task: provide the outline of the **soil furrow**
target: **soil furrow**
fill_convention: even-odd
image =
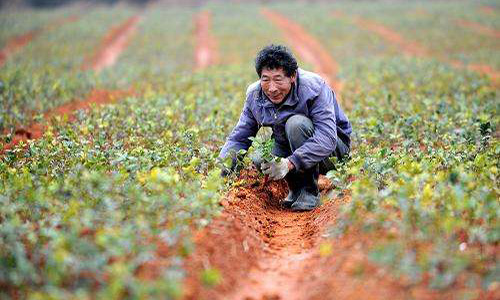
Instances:
[[[339,68],[338,64],[330,55],[317,39],[311,35],[300,25],[288,19],[284,16],[278,13],[268,9],[262,9],[261,13],[276,26],[281,29],[287,41],[299,55],[303,60],[313,65],[315,71],[319,74],[334,88],[337,93],[341,93],[342,83],[336,77]]]
[[[450,289],[441,291],[429,289],[427,278],[420,284],[412,284],[408,277],[391,275],[390,270],[375,265],[368,260],[367,252],[380,238],[381,232],[364,232],[358,229],[353,229],[335,238],[330,236],[328,229],[333,228],[339,216],[340,208],[351,200],[349,195],[329,198],[323,193],[323,204],[312,211],[299,213],[280,208],[279,202],[287,195],[287,187],[285,182],[267,182],[257,174],[255,170],[246,170],[237,182],[241,183],[230,191],[221,201],[224,211],[206,227],[195,234],[195,251],[188,256],[184,266],[187,272],[187,276],[184,282],[184,292],[183,299],[210,300],[280,300],[367,299],[453,299],[456,289]],[[464,285],[457,285],[457,289],[464,289]],[[211,274],[211,280],[206,279],[206,274]]]
[[[491,16],[495,14],[495,8],[490,6],[485,5],[481,5],[478,10],[482,13],[486,15]]]
[[[66,18],[60,19],[50,23],[42,28],[35,29],[18,36],[15,36],[9,39],[4,47],[0,52],[0,68],[4,65],[8,58],[19,51],[19,50],[25,46],[36,37],[44,31],[48,31],[69,22],[74,22],[80,18],[76,16],[71,16]]]
[[[125,49],[137,28],[138,23],[141,19],[141,16],[136,15],[128,19],[120,25],[110,30],[110,32],[104,37],[98,50],[93,55],[93,56],[87,59],[83,66],[84,71],[90,69],[99,72],[105,68],[109,67],[115,64],[119,56]]]
[[[7,59],[16,52],[18,51],[28,43],[36,36],[42,31],[40,29],[36,29],[31,31],[30,31],[22,35],[16,36],[8,40],[5,46],[0,52],[0,67],[4,65]]]
[[[461,19],[457,20],[456,19],[456,24],[465,28],[471,29],[480,34],[486,35],[495,38],[500,38],[500,31],[494,29],[478,23],[466,20]]]
[[[349,201],[349,196],[337,197],[325,201],[321,206],[310,212],[297,213],[281,208],[278,202],[287,195],[287,187],[285,182],[266,182],[253,171],[248,171],[242,177],[244,185],[230,191],[221,203],[224,207],[223,214],[195,236],[195,252],[188,257],[186,264],[187,274],[184,299],[239,299],[243,300],[258,299],[356,299],[382,299],[398,297],[402,298],[403,290],[393,287],[392,282],[381,276],[373,276],[367,281],[361,280],[354,270],[362,266],[369,266],[362,253],[362,238],[339,241],[326,240],[325,231],[335,224],[341,205]],[[206,269],[220,271],[221,280],[215,287],[206,287],[200,275]]]
[[[415,42],[406,40],[403,36],[389,28],[374,21],[365,19],[360,17],[355,17],[354,21],[359,27],[372,32],[376,34],[384,39],[388,42],[398,47],[403,53],[407,55],[418,56],[429,56],[429,51],[425,47]]]
[[[140,16],[134,16],[119,26],[111,30],[102,41],[102,45],[92,58],[87,60],[91,62],[84,64],[83,69],[91,69],[98,72],[104,68],[108,67],[114,64],[121,53],[127,45],[141,18]],[[78,99],[54,108],[44,114],[44,119],[48,120],[53,117],[67,115],[70,121],[74,117],[73,113],[79,110],[88,109],[94,104],[100,105],[114,102],[118,99],[134,93],[130,88],[129,90],[114,90],[110,91],[104,90],[92,90],[86,98],[82,99]],[[16,145],[23,141],[41,138],[46,129],[45,122],[31,124],[25,127],[19,127],[14,130],[14,135],[9,143],[4,144],[1,151],[2,154]],[[73,17],[63,21],[54,22],[51,26],[55,26],[64,22],[77,20]]]
[[[264,245],[266,250],[262,254],[256,266],[250,270],[247,276],[237,287],[233,292],[227,295],[227,299],[306,299],[308,291],[301,289],[302,274],[306,273],[313,262],[322,233],[328,223],[326,222],[319,224],[318,219],[329,215],[329,219],[334,218],[336,211],[331,202],[322,207],[318,211],[299,214],[283,210],[276,206],[269,207],[266,214],[272,221],[273,225],[265,235]]]
[[[195,70],[201,70],[206,68],[217,63],[218,60],[216,39],[214,37],[211,33],[212,15],[209,11],[202,11],[194,17],[196,46],[195,49]]]
[[[487,65],[481,64],[463,64],[462,62],[435,54],[425,47],[414,41],[410,41],[406,39],[401,35],[392,29],[384,25],[378,23],[372,20],[369,20],[358,16],[353,19],[355,24],[356,24],[361,28],[374,33],[378,35],[385,40],[399,48],[404,54],[420,57],[434,57],[445,63],[446,63],[456,68],[469,70],[484,74],[490,77],[494,86],[500,86],[500,72]],[[337,17],[338,13],[336,13]]]
[[[49,111],[44,114],[44,119],[49,120],[53,117],[67,115],[69,120],[75,119],[73,113],[79,110],[87,110],[93,105],[100,105],[114,102],[115,101],[128,95],[133,95],[133,90],[115,90],[111,91],[103,90],[93,90],[84,100],[75,100],[55,108]],[[14,135],[9,143],[4,144],[1,150],[2,155],[7,150],[11,149],[22,141],[24,141],[41,138],[46,130],[46,127],[44,123],[34,123],[26,127],[19,127],[14,131]]]

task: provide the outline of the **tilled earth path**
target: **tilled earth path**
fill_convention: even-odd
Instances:
[[[90,69],[98,72],[115,64],[120,55],[125,49],[136,30],[139,22],[143,16],[135,15],[120,25],[111,29],[103,39],[99,48],[93,55],[88,57],[82,67],[84,69]],[[68,115],[69,119],[74,119],[73,113],[81,109],[88,109],[94,104],[99,105],[111,103],[123,98],[134,93],[130,87],[128,90],[100,90],[94,89],[83,99],[76,99],[49,110],[44,113],[44,119],[48,120],[55,116]],[[10,143],[0,144],[0,154],[4,153],[22,141],[41,138],[46,129],[44,122],[39,123],[34,123],[23,126],[19,126],[14,131],[14,135]],[[53,23],[50,27],[77,20],[77,17],[72,17]],[[2,55],[0,51],[0,67],[2,63]]]
[[[202,70],[212,65],[216,64],[218,60],[217,47],[217,43],[215,37],[211,34],[212,20],[212,14],[208,11],[202,11],[194,17],[196,47],[195,50],[195,70]]]
[[[80,16],[70,16],[62,19],[58,19],[40,28],[36,28],[21,35],[12,37],[8,39],[5,46],[0,51],[0,68],[4,65],[9,57],[18,51],[45,30],[46,31],[54,29],[66,23],[73,22],[79,20]]]
[[[357,241],[347,240],[337,245],[333,244],[324,237],[327,230],[334,224],[341,204],[349,200],[348,196],[325,200],[321,206],[311,212],[295,213],[281,208],[279,202],[288,192],[285,182],[266,182],[251,172],[244,174],[242,185],[230,192],[221,202],[225,211],[206,228],[196,234],[196,251],[188,258],[186,266],[188,277],[185,282],[185,299],[352,299],[393,299],[402,297],[402,290],[393,289],[390,281],[386,280],[382,281],[383,274],[366,279],[356,277],[357,268],[365,263],[361,252],[362,244]],[[200,275],[203,269],[216,269],[221,273],[222,281],[214,287],[205,287],[200,280]],[[374,271],[368,265],[366,271]]]
[[[264,236],[262,252],[256,266],[250,269],[246,279],[241,282],[236,290],[227,296],[228,299],[304,299],[308,291],[300,288],[304,284],[302,275],[307,274],[314,263],[314,259],[317,252],[317,246],[321,238],[321,234],[326,225],[335,217],[335,206],[333,202],[329,202],[322,207],[318,211],[301,213],[297,213],[282,209],[274,202],[267,207],[266,220],[269,226],[265,226],[261,232]]]
[[[337,93],[341,92],[343,83],[338,80],[337,76],[339,65],[319,41],[299,24],[289,19],[285,16],[275,11],[268,9],[262,9],[260,13],[281,30],[284,36],[288,42],[302,59],[310,64],[314,67],[314,71],[320,75],[324,80],[334,88]]]

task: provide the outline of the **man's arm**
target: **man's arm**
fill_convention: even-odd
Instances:
[[[234,129],[233,129],[221,151],[219,157],[223,159],[232,151],[238,152],[240,149],[246,150],[250,147],[252,142],[249,138],[255,136],[257,133],[259,128],[258,124],[253,115],[250,109],[249,105],[248,100],[245,102],[243,110],[241,114],[238,122]]]
[[[304,144],[293,152],[289,159],[298,171],[310,168],[332,154],[336,147],[337,141],[337,128],[336,124],[334,103],[336,102],[335,95],[327,84],[323,84],[321,92],[316,98],[313,103],[310,110],[310,115],[314,128],[314,133],[312,137],[307,140]]]

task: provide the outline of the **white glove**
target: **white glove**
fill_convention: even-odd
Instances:
[[[278,180],[282,179],[286,176],[289,171],[289,169],[288,164],[289,160],[285,158],[282,158],[278,161],[274,160],[268,163],[262,162],[261,167],[263,173],[269,175],[270,180]]]

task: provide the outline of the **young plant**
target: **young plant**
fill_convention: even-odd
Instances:
[[[267,138],[259,136],[255,136],[257,137],[251,137],[252,143],[252,147],[254,148],[254,152],[253,155],[258,157],[264,162],[268,163],[272,161],[277,160],[279,161],[280,158],[275,156],[272,154],[272,150],[274,146],[274,139],[272,138]]]

